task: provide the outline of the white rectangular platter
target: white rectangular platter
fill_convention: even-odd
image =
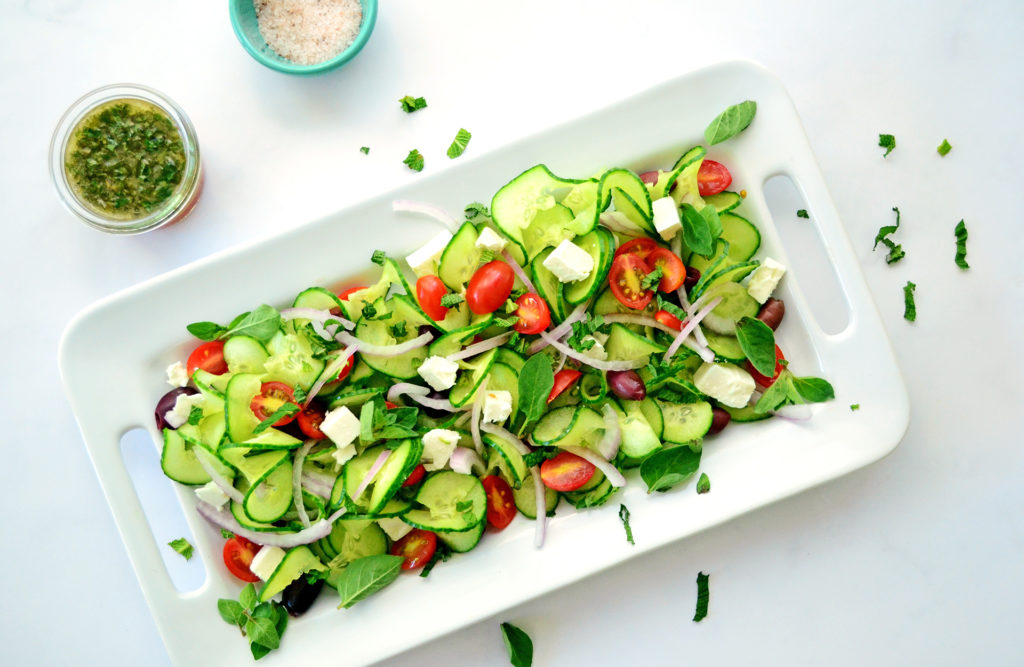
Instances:
[[[709,150],[709,157],[727,163],[735,178],[733,188],[749,193],[740,210],[762,230],[761,258],[767,255],[793,266],[771,218],[762,190],[766,179],[784,173],[797,184],[814,224],[842,296],[846,325],[839,333],[825,333],[802,287],[821,278],[793,267],[780,289],[788,311],[778,337],[798,374],[826,377],[836,388],[837,400],[813,406],[813,419],[801,423],[779,419],[733,426],[706,443],[701,467],[715,482],[714,492],[698,497],[691,486],[650,497],[634,472],[629,486],[605,507],[577,513],[563,503],[550,523],[545,547],[534,549],[532,522],[519,517],[505,532],[487,535],[479,548],[436,568],[429,579],[406,575],[388,589],[348,610],[338,610],[329,589],[307,615],[290,623],[282,648],[260,662],[271,666],[324,660],[354,665],[377,661],[666,544],[879,460],[898,444],[910,419],[906,389],[854,253],[823,182],[793,104],[778,79],[757,65],[738,61],[691,73],[584,117],[423,179],[416,183],[266,240],[212,256],[104,299],[82,312],[65,331],[60,353],[62,375],[86,445],[135,570],[172,661],[177,664],[252,664],[245,642],[217,614],[216,599],[237,596],[239,585],[221,564],[219,532],[196,515],[192,491],[180,486],[177,491],[208,574],[200,589],[182,595],[173,586],[123,461],[119,441],[126,431],[143,426],[159,441],[153,423],[153,406],[165,389],[163,368],[185,357],[192,346],[183,325],[200,320],[226,321],[260,303],[287,306],[295,293],[310,285],[336,286],[345,283],[344,266],[363,272],[374,248],[402,258],[434,234],[437,227],[420,217],[393,214],[390,203],[396,198],[428,201],[458,213],[469,201],[487,201],[500,186],[530,166],[543,161],[557,174],[579,177],[616,165],[642,170],[669,166],[684,150],[703,141],[702,130],[723,108],[749,98],[758,102],[756,120],[743,134]],[[629,505],[635,532],[645,537],[633,547],[625,541],[617,513],[619,501]],[[848,406],[871,396],[871,404],[854,413]],[[417,619],[396,632],[395,619]]]

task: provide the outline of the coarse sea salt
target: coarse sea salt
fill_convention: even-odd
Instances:
[[[269,47],[280,56],[300,65],[314,65],[335,57],[350,46],[358,34],[362,20],[362,7],[359,0],[254,0],[259,30]]]

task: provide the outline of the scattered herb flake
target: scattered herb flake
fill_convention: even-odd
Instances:
[[[905,308],[904,317],[907,320],[912,322],[916,321],[916,306],[914,292],[916,288],[916,284],[908,280],[903,289],[904,291]]]
[[[630,513],[628,509],[624,504],[620,504],[619,517],[623,524],[625,531],[627,540],[631,545],[635,545],[635,544],[630,524]]]
[[[460,128],[447,151],[447,155],[450,159],[454,159],[462,155],[466,148],[472,136],[471,133],[464,128]]]
[[[527,468],[531,468],[534,466],[539,465],[544,461],[553,458],[559,454],[561,450],[555,447],[538,447],[528,454],[523,456],[524,463]]]
[[[234,537],[234,533],[226,529],[221,528],[220,533],[223,539],[230,539]]]
[[[419,109],[426,108],[427,104],[424,97],[419,97],[413,98],[412,96],[406,95],[399,100],[402,109],[407,113],[412,113]]]
[[[478,202],[473,202],[466,205],[464,212],[466,219],[471,222],[476,221],[477,218],[490,218],[490,213],[489,209],[485,204]]]
[[[658,265],[641,280],[641,289],[646,290],[651,290],[656,289],[664,275],[664,271],[660,265]]]
[[[462,294],[456,293],[447,293],[441,299],[441,306],[448,308],[453,307],[463,302],[465,298]]]
[[[942,143],[937,147],[937,152],[943,157],[951,151],[952,147],[947,139],[943,139]]]
[[[956,249],[955,262],[959,268],[966,270],[970,268],[966,260],[966,256],[967,252],[966,245],[968,237],[968,232],[964,220],[961,220],[955,227],[954,231],[956,240]]]
[[[417,149],[412,149],[403,161],[410,169],[417,172],[421,172],[424,166],[424,158]]]
[[[856,404],[852,404],[849,406],[852,413],[853,412],[857,411],[861,408],[859,403],[854,403]]]
[[[510,663],[513,667],[531,667],[533,656],[533,644],[528,634],[519,628],[507,622],[500,625],[504,642],[508,652]]]
[[[698,494],[705,494],[709,492],[711,488],[710,481],[706,473],[701,473],[701,474],[696,485],[696,490]]]
[[[389,332],[391,336],[397,339],[400,339],[407,336],[407,323],[404,321],[400,321],[395,324],[390,326],[389,327]]]
[[[698,591],[696,608],[693,622],[699,622],[705,618],[707,614],[709,599],[709,575],[699,571],[697,578],[697,585]]]
[[[183,537],[172,540],[168,544],[171,548],[187,560],[190,560],[193,554],[193,546]]]
[[[381,250],[375,250],[372,254],[371,258],[371,262],[375,264],[383,266],[383,265],[387,258],[387,256],[385,252]]]
[[[799,209],[796,213],[797,217],[807,219],[809,219],[809,215],[806,209]]]
[[[901,245],[894,242],[888,237],[899,229],[901,221],[901,214],[897,206],[891,209],[896,213],[896,225],[881,226],[876,236],[873,251],[880,242],[890,250],[885,259],[887,264],[894,264],[903,258],[906,254]]]
[[[281,419],[294,415],[300,411],[299,406],[294,403],[286,402],[279,407],[269,416],[258,424],[253,431],[254,435],[262,432],[269,428]]]
[[[438,539],[436,548],[431,558],[424,567],[419,576],[424,578],[428,577],[432,570],[438,562],[447,562],[452,556],[452,550],[442,541]]]
[[[193,405],[190,410],[189,416],[187,422],[190,425],[197,425],[201,419],[203,415],[202,409],[197,406]]]
[[[364,146],[359,149],[364,155],[368,155],[370,151],[370,147]]]
[[[878,145],[886,149],[883,157],[887,157],[892,152],[896,145],[894,136],[890,134],[879,134],[879,141]]]
[[[704,135],[708,145],[714,145],[720,143],[740,133],[750,125],[756,113],[756,102],[749,100],[729,107],[715,118],[705,130]]]

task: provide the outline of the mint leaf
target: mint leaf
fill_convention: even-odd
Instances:
[[[188,324],[186,327],[189,333],[201,340],[209,342],[217,339],[225,333],[227,329],[213,322],[204,321]]]
[[[664,274],[664,269],[660,266],[654,266],[656,267],[641,280],[641,289],[646,290],[653,290],[657,288]]]
[[[894,206],[892,210],[896,213],[896,225],[882,226],[876,235],[873,250],[877,249],[878,243],[883,243],[889,250],[886,259],[887,264],[892,264],[897,262],[905,256],[902,245],[894,243],[888,236],[894,233],[900,228],[901,216],[899,208]]]
[[[294,415],[300,411],[299,406],[294,403],[286,402],[265,419],[260,422],[253,431],[253,435],[261,433],[272,426],[278,421],[284,418]]]
[[[627,540],[630,544],[635,546],[634,540],[630,524],[630,513],[628,509],[624,504],[620,504],[619,517],[623,524],[625,531]]]
[[[857,411],[861,408],[859,403],[856,404],[852,404],[849,406],[851,411],[852,412]]]
[[[473,202],[465,206],[464,214],[468,222],[475,222],[477,218],[490,218],[490,213],[489,209],[485,204],[478,202]]]
[[[531,667],[533,656],[533,644],[528,634],[519,628],[507,622],[500,625],[504,642],[508,652],[510,663],[513,667]]]
[[[371,262],[378,265],[383,266],[387,258],[387,256],[385,252],[381,250],[375,250],[372,254],[371,258]]]
[[[943,139],[942,143],[937,147],[937,152],[943,157],[951,151],[952,147],[949,143],[947,139]]]
[[[722,142],[740,133],[750,125],[756,113],[756,102],[749,100],[729,107],[715,118],[704,131],[704,137],[709,145],[714,145]]]
[[[776,410],[787,402],[791,375],[788,371],[783,371],[778,379],[767,388],[758,401],[755,406],[755,414],[764,414]]]
[[[644,460],[640,467],[640,474],[642,479],[648,487],[648,494],[657,491],[665,491],[672,487],[684,482],[693,476],[698,469],[702,451],[696,451],[685,444],[657,451]]]
[[[197,406],[192,406],[187,421],[188,425],[197,425],[201,419],[203,415],[202,409]]]
[[[708,228],[713,242],[722,235],[723,230],[718,212],[715,206],[708,204],[698,211],[708,224]]]
[[[230,624],[242,626],[246,618],[245,610],[239,602],[231,599],[219,599],[217,603],[218,611],[223,619]]]
[[[809,215],[806,209],[799,209],[796,214],[799,218],[809,219]]]
[[[424,578],[428,577],[435,565],[439,562],[446,562],[451,558],[452,552],[450,548],[438,539],[436,548],[432,557],[424,567],[419,576]]]
[[[412,113],[427,106],[426,100],[422,97],[413,98],[412,96],[406,95],[399,100],[402,109],[407,113]]]
[[[833,399],[835,395],[834,389],[830,383],[824,379],[813,377],[791,377],[790,381],[791,385],[805,402],[811,403],[822,402]]]
[[[444,295],[441,299],[441,306],[448,308],[453,307],[463,302],[466,298],[462,295],[457,293],[450,293]]]
[[[695,615],[692,621],[699,622],[704,619],[707,615],[709,600],[709,575],[699,571],[697,578],[697,583],[698,591]]]
[[[539,465],[544,461],[553,458],[559,454],[561,450],[555,447],[539,447],[523,457],[525,467],[530,468],[534,466]]]
[[[656,298],[657,298],[658,309],[667,311],[681,321],[681,322],[685,320],[690,316],[681,307],[662,297],[659,293]],[[652,360],[657,358],[656,356],[652,356]]]
[[[712,254],[714,245],[710,227],[707,219],[693,206],[687,203],[682,205],[681,218],[684,244],[693,252],[709,258]]]
[[[246,623],[245,631],[252,644],[258,644],[268,649],[277,649],[280,645],[280,639],[274,621],[269,618],[252,616]]]
[[[886,149],[883,157],[887,157],[892,152],[895,147],[895,140],[893,135],[889,134],[879,134],[879,141],[878,145]]]
[[[472,136],[470,132],[463,128],[460,128],[447,151],[447,155],[450,159],[454,159],[462,155],[466,148]]]
[[[775,375],[776,357],[774,333],[771,328],[762,321],[745,315],[736,325],[736,336],[742,350],[756,370],[769,379]]]
[[[407,336],[407,323],[404,321],[400,321],[395,324],[388,327],[389,332],[391,336],[397,339],[403,338]]]
[[[243,608],[248,611],[252,611],[257,605],[258,601],[258,597],[256,593],[255,588],[252,583],[249,583],[241,590],[239,600]]]
[[[177,538],[167,544],[176,552],[185,558],[185,560],[190,560],[193,554],[193,546],[183,537]]]
[[[550,360],[547,355],[538,354],[530,357],[526,362],[520,372],[518,381],[519,397],[518,409],[523,414],[524,425],[541,417],[546,410],[548,397],[554,385],[554,375]]]
[[[370,147],[364,146],[359,149],[364,155],[368,155],[370,151]]]
[[[253,311],[244,316],[230,327],[221,337],[224,338],[235,335],[247,335],[264,343],[269,342],[281,327],[281,317],[278,311],[271,306],[265,304],[259,306]]]
[[[401,566],[404,561],[403,557],[381,554],[356,559],[349,564],[337,581],[336,585],[341,601],[337,608],[349,608],[358,602],[379,591],[395,581],[401,571]]]
[[[421,172],[424,167],[424,158],[417,149],[412,149],[403,161],[410,169],[417,172]]]
[[[965,270],[970,268],[966,260],[966,244],[968,237],[968,233],[963,219],[955,227],[954,232],[956,240],[956,249],[955,262],[958,267]]]
[[[221,528],[223,529],[220,530],[221,537],[225,539],[230,539],[234,537],[234,533],[226,529]]]
[[[914,293],[916,289],[916,284],[908,280],[903,289],[904,291],[905,308],[904,317],[907,320],[912,322],[916,321],[916,306]]]
[[[709,492],[711,487],[710,485],[710,481],[706,473],[701,473],[701,474],[696,485],[696,490],[698,494],[704,494]]]

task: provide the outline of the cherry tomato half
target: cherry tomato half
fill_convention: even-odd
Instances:
[[[432,320],[440,321],[446,318],[448,307],[441,305],[441,300],[449,291],[440,278],[434,275],[425,275],[418,279],[416,285],[417,299],[422,309]]]
[[[633,254],[646,261],[647,257],[656,250],[661,247],[653,239],[645,237],[639,237],[626,242],[619,247],[615,253],[615,257],[625,254]]]
[[[325,412],[321,408],[311,404],[300,411],[297,416],[297,422],[300,429],[308,438],[316,440],[321,440],[327,437],[319,428],[325,417]]]
[[[563,392],[570,388],[582,375],[580,371],[572,369],[563,369],[554,374],[554,384],[547,400],[549,404]]]
[[[665,310],[659,310],[655,315],[655,319],[659,322],[670,328],[678,331],[682,329],[682,321],[670,312]]]
[[[261,391],[251,401],[250,407],[255,416],[261,421],[265,420],[286,403],[295,403],[294,395],[291,387],[285,383],[273,381],[261,384]],[[297,413],[292,414],[281,418],[272,425],[278,427],[286,425],[296,419]]]
[[[399,556],[405,559],[401,566],[402,570],[411,570],[421,568],[427,564],[433,556],[437,545],[437,537],[435,533],[419,529],[414,529],[392,545],[390,552],[392,555]]]
[[[732,182],[732,176],[728,169],[721,163],[711,160],[705,159],[701,164],[698,173],[698,189],[700,196],[704,197],[720,193],[726,189]]]
[[[512,327],[521,334],[536,334],[546,329],[551,321],[550,312],[547,304],[540,296],[534,293],[525,293],[516,300],[517,309],[516,313],[519,319]]]
[[[187,372],[190,378],[196,369],[201,369],[215,375],[219,375],[228,372],[228,367],[223,354],[224,342],[219,340],[204,343],[198,346],[189,356],[187,360]]]
[[[758,385],[766,388],[772,385],[779,377],[784,367],[783,362],[785,358],[781,349],[776,344],[775,348],[776,360],[774,374],[770,379],[758,372],[748,360],[746,363],[746,368]]]
[[[632,309],[643,309],[650,303],[654,296],[654,291],[641,289],[641,282],[651,270],[644,260],[633,254],[624,254],[615,258],[609,273],[609,285],[612,292],[619,302]]]
[[[673,292],[683,285],[686,277],[686,268],[682,260],[670,250],[660,247],[652,252],[645,260],[652,270],[660,266],[664,274],[657,289],[662,292]]]
[[[367,288],[364,286],[355,286],[344,290],[340,293],[338,295],[339,300],[343,301],[347,301],[349,296],[355,292]]]
[[[660,172],[656,170],[639,173],[639,177],[644,183],[652,186],[656,184],[660,176]]]
[[[593,475],[596,469],[592,463],[572,453],[563,451],[551,459],[545,460],[541,465],[541,479],[547,487],[560,492],[576,490],[588,482]]]
[[[500,531],[507,527],[515,517],[517,510],[513,500],[512,489],[504,479],[495,475],[485,476],[481,481],[487,496],[487,521],[495,531]]]
[[[515,274],[508,264],[500,260],[493,260],[477,269],[467,285],[466,301],[471,311],[476,314],[486,314],[494,311],[504,304],[511,294],[515,279]]]
[[[259,550],[260,546],[242,537],[236,535],[226,541],[222,553],[224,562],[231,574],[243,581],[253,583],[261,580],[251,572],[250,566],[254,557]]]
[[[351,355],[346,361],[345,365],[339,370],[337,375],[334,381],[340,381],[345,379],[349,374],[352,370],[354,366],[354,355]],[[340,351],[344,352],[344,348]]]
[[[411,472],[405,481],[403,482],[402,487],[412,487],[418,485],[425,475],[425,468],[423,464],[418,464]]]

